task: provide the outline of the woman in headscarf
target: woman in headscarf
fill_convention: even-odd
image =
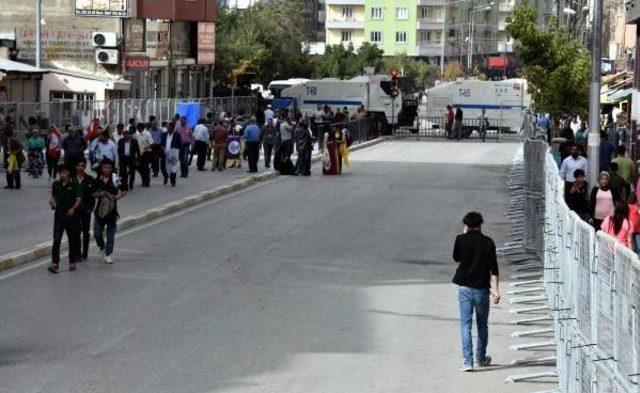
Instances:
[[[348,166],[349,160],[349,153],[347,145],[347,141],[346,132],[339,127],[335,127],[333,131],[325,135],[323,158],[322,157],[323,171],[323,175],[341,175],[343,163]]]
[[[14,136],[10,136],[7,141],[6,145],[7,153],[7,165],[6,170],[7,186],[3,187],[6,189],[21,189],[21,179],[20,175],[21,167],[24,161],[23,146]]]
[[[591,192],[589,210],[589,222],[593,225],[596,230],[600,229],[604,219],[614,214],[615,206],[615,202],[620,202],[620,197],[616,191],[610,188],[609,182],[610,176],[608,172],[602,171],[599,176],[599,182],[598,186],[594,187]]]
[[[302,120],[295,132],[296,148],[298,156],[296,164],[297,175],[308,176],[312,173],[310,171],[311,167],[311,159],[313,144],[311,133],[306,122]]]
[[[40,133],[38,129],[33,129],[31,134],[27,140],[26,144],[28,155],[28,174],[34,178],[42,177],[44,165],[44,157],[43,150],[45,146],[45,142]]]

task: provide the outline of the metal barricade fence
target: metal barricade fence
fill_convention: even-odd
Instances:
[[[556,346],[556,369],[559,380],[559,390],[563,392],[607,392],[640,393],[640,261],[635,253],[605,233],[599,232],[569,209],[564,200],[564,183],[560,177],[557,165],[549,153],[548,146],[542,141],[526,140],[524,148],[524,195],[539,195],[540,209],[536,209],[534,198],[525,198],[525,241],[530,249],[538,251],[544,265],[543,279],[549,307],[553,316]]]
[[[219,113],[223,111],[242,114],[254,113],[257,108],[257,99],[253,96],[240,96],[238,97],[187,98],[131,99],[126,99],[99,101],[78,100],[70,101],[54,101],[46,103],[26,103],[22,102],[0,103],[0,115],[4,118],[11,117],[14,124],[14,130],[19,138],[24,139],[27,131],[34,127],[45,129],[50,125],[61,127],[66,123],[73,124],[82,128],[87,127],[95,116],[99,117],[103,125],[109,124],[113,126],[119,123],[127,124],[128,120],[133,118],[140,122],[148,120],[149,116],[154,115],[160,121],[169,120],[176,114],[179,103],[200,103],[200,116],[204,117],[207,112]]]
[[[330,129],[340,128],[341,129],[348,129],[353,144],[359,144],[379,137],[380,131],[378,128],[378,122],[373,118],[368,117],[363,119],[346,122],[331,124]],[[320,124],[318,132],[327,131],[326,128],[321,125]],[[323,140],[324,136],[319,136],[319,140]]]

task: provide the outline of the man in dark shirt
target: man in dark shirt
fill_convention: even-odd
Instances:
[[[610,170],[609,185],[611,189],[615,191],[622,201],[626,201],[630,193],[630,189],[629,185],[619,174],[619,168],[618,163],[614,162],[610,162]]]
[[[67,133],[62,142],[62,150],[64,150],[64,159],[70,174],[74,177],[75,171],[75,164],[84,156],[84,152],[87,147],[87,144],[84,138],[78,135],[76,128],[70,124],[67,129]]]
[[[470,212],[463,218],[464,228],[464,234],[459,235],[456,239],[452,257],[459,264],[454,277],[453,282],[459,286],[458,290],[462,344],[464,361],[462,371],[473,371],[472,319],[475,310],[478,333],[478,341],[476,349],[476,365],[481,366],[488,366],[491,362],[491,357],[486,355],[486,348],[488,340],[489,292],[493,297],[493,301],[495,305],[500,301],[499,284],[499,275],[495,244],[492,239],[482,234],[483,217],[480,213]]]
[[[47,270],[52,273],[58,273],[60,256],[60,247],[63,235],[66,230],[69,246],[69,270],[74,272],[80,253],[78,250],[79,244],[79,226],[78,211],[81,205],[82,193],[81,188],[78,183],[71,180],[69,170],[64,164],[58,166],[59,179],[54,182],[52,186],[52,194],[50,202],[51,207],[55,211],[54,218],[54,230],[52,250],[52,261]]]
[[[588,221],[589,211],[588,202],[589,194],[588,185],[585,181],[585,172],[581,169],[576,169],[574,172],[574,181],[565,188],[565,199],[567,206],[577,214],[583,220]]]
[[[82,251],[78,258],[78,261],[86,260],[88,258],[88,254],[90,239],[91,219],[91,215],[95,206],[95,199],[94,194],[96,190],[95,178],[86,173],[86,160],[83,156],[76,165],[76,174],[75,181],[80,185],[82,194],[82,202],[78,212],[79,222],[79,226],[81,234],[81,246],[78,246],[78,252]]]

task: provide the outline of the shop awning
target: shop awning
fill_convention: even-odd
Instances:
[[[617,91],[609,96],[612,103],[614,103],[625,100],[627,98],[631,95],[634,89],[632,88],[628,88]]]
[[[42,74],[50,72],[44,69],[38,68],[24,63],[12,61],[7,59],[0,59],[0,71],[3,73],[19,73]]]

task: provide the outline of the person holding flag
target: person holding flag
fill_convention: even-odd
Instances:
[[[96,117],[94,117],[87,129],[87,134],[86,132],[85,139],[86,139],[88,143],[90,143],[95,139],[100,136],[102,130],[100,126],[99,119]]]

